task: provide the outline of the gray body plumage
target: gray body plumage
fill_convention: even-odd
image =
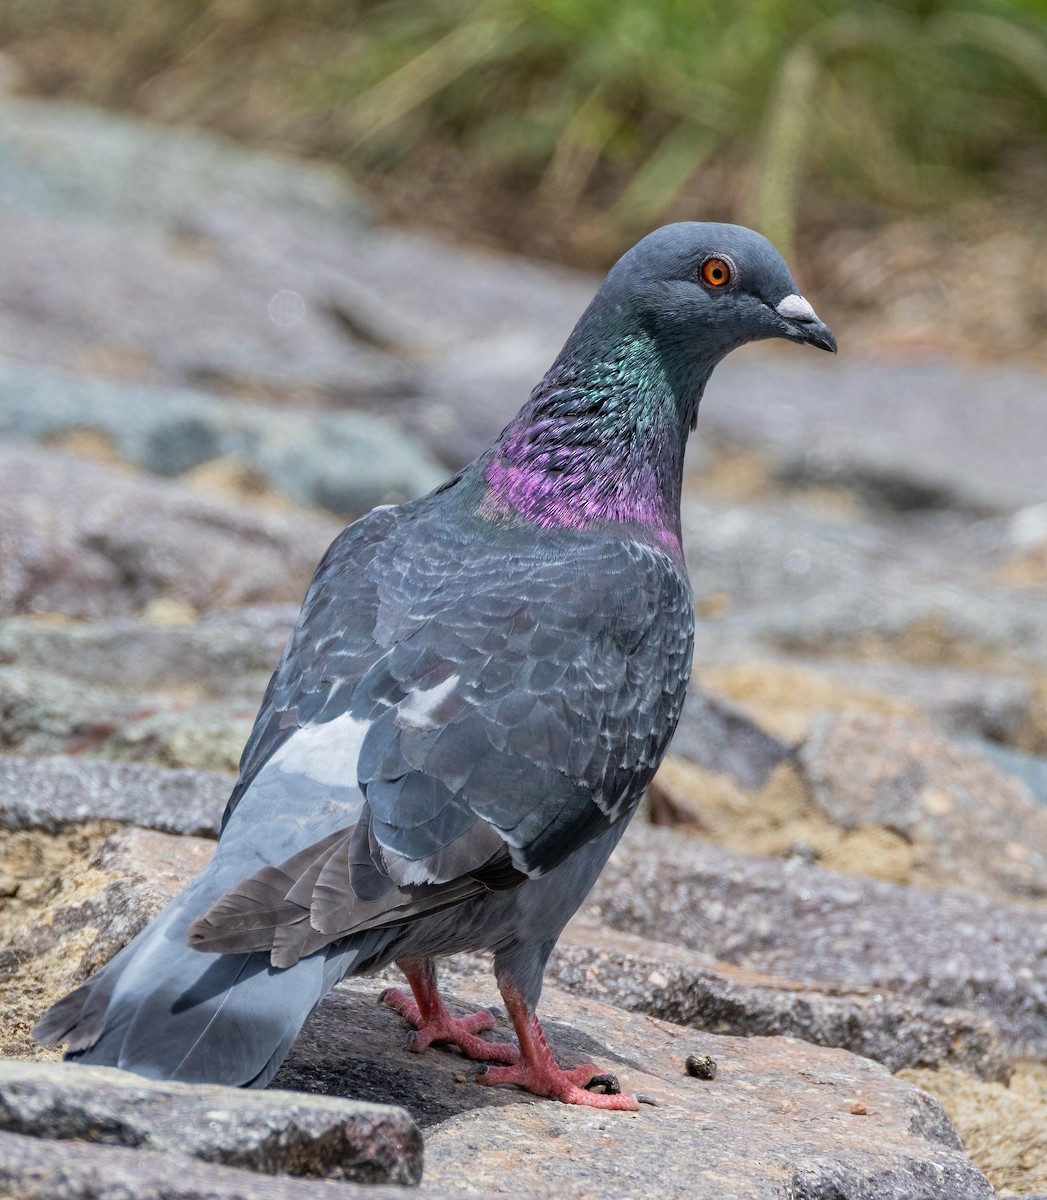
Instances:
[[[320,563],[246,745],[214,859],[202,875],[103,970],[44,1014],[34,1033],[45,1042],[67,1041],[69,1057],[162,1078],[261,1086],[272,1077],[313,1006],[343,976],[464,951],[491,950],[502,993],[533,1017],[548,954],[610,855],[666,750],[678,719],[691,666],[693,607],[678,534],[683,448],[710,370],[731,348],[759,337],[785,337],[831,349],[836,346],[766,239],[733,226],[679,225],[655,232],[619,262],[525,408],[490,451],[429,496],[397,508],[375,510],[343,531]],[[706,283],[700,271],[713,252],[730,286]]]

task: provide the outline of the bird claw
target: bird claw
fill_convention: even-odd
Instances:
[[[600,1073],[592,1077],[584,1086],[586,1090],[599,1094],[614,1095],[621,1095],[621,1088],[617,1077],[612,1073]]]
[[[536,1064],[521,1060],[509,1066],[482,1066],[474,1076],[475,1082],[489,1086],[515,1084],[537,1095],[550,1097],[565,1103],[610,1110],[636,1111],[639,1106],[636,1098],[619,1090],[615,1076],[596,1073],[596,1069],[588,1064],[570,1071],[564,1071],[553,1063]],[[609,1088],[606,1092],[588,1090],[586,1086],[596,1080],[600,1086]],[[612,1081],[616,1090],[612,1090],[608,1081]]]
[[[490,1060],[503,1063],[513,1063],[519,1055],[516,1047],[506,1043],[489,1042],[476,1035],[495,1026],[494,1015],[486,1008],[461,1017],[454,1017],[442,1006],[430,1011],[428,1018],[424,1018],[418,1005],[413,999],[397,989],[389,988],[380,995],[379,1001],[392,1008],[414,1027],[408,1034],[406,1044],[409,1052],[418,1053],[434,1044],[453,1044],[468,1058],[480,1061]]]

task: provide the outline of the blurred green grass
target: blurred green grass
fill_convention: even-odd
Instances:
[[[594,263],[659,221],[685,215],[752,222],[789,252],[799,223],[868,211],[941,212],[960,202],[1039,189],[1047,156],[1047,0],[790,0],[642,0],[619,4],[596,0],[7,0],[0,7],[0,45],[22,66],[29,90],[127,107],[166,119],[209,124],[250,140],[340,159],[400,209],[424,209],[517,247]]]

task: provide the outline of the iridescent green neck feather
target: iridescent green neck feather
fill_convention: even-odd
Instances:
[[[672,362],[644,332],[612,340],[583,320],[552,368],[485,458],[484,475],[490,490],[489,509],[504,508],[542,526],[581,529],[617,524],[631,526],[677,554],[680,550],[680,496],[685,445],[710,366]]]

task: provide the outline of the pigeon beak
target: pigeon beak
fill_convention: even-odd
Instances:
[[[774,311],[786,324],[788,331],[785,336],[790,340],[810,345],[834,353],[838,350],[835,336],[825,323],[821,321],[808,301],[800,295],[792,294],[786,296],[779,302]]]

